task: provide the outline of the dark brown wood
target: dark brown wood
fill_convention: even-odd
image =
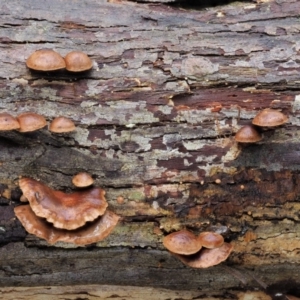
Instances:
[[[49,121],[59,115],[67,116],[76,123],[76,132],[68,135],[55,135],[44,129],[34,133],[0,132],[0,244],[0,286],[10,286],[103,284],[154,287],[183,290],[200,290],[199,297],[215,294],[220,299],[230,298],[234,290],[265,289],[270,293],[280,292],[281,285],[268,291],[267,286],[275,287],[283,279],[296,283],[281,293],[287,293],[298,285],[299,213],[299,124],[300,95],[299,90],[299,20],[300,2],[291,0],[264,1],[260,3],[238,2],[206,9],[192,10],[158,4],[111,1],[5,1],[0,0],[1,14],[0,74],[1,110],[16,115],[30,110],[41,114]],[[19,175],[38,179],[52,187],[67,192],[74,190],[70,178],[80,171],[88,171],[95,179],[95,185],[105,188],[110,209],[123,218],[115,230],[105,241],[85,248],[77,248],[60,242],[52,248],[41,240],[27,234],[13,214],[13,207],[20,204]],[[228,260],[220,265],[206,270],[188,269],[169,254],[162,246],[162,237],[168,233],[185,227],[195,233],[211,229],[220,233],[236,247]],[[84,50],[93,60],[93,71],[81,74],[32,72],[25,67],[25,60],[34,50],[51,47],[63,55],[73,50]],[[286,125],[263,132],[264,140],[255,145],[241,146],[234,141],[234,134],[242,125],[249,124],[259,110],[268,107],[279,109],[290,117]]]

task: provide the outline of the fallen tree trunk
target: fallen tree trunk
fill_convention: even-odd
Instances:
[[[29,110],[40,113],[49,121],[60,114],[75,120],[76,132],[67,136],[53,135],[46,129],[31,133],[0,132],[1,166],[0,247],[0,286],[109,284],[198,291],[199,297],[214,295],[220,300],[236,296],[236,290],[265,289],[270,293],[295,291],[299,274],[298,262],[299,236],[299,120],[299,20],[300,3],[296,1],[271,1],[263,3],[235,3],[196,11],[158,4],[94,1],[82,2],[46,1],[42,2],[30,0],[23,3],[1,1],[1,49],[0,60],[1,110],[16,115]],[[71,177],[83,169],[93,175],[96,185],[105,188],[110,209],[122,217],[121,222],[108,238],[92,246],[77,249],[61,242],[51,247],[44,241],[27,234],[14,215],[13,208],[20,204],[21,192],[17,184],[20,176],[35,178],[55,189],[72,191]],[[163,235],[185,227],[196,233],[206,230],[218,231],[234,246],[234,251],[226,262],[213,268],[198,270],[185,267],[164,249],[161,242]],[[24,61],[34,50],[51,47],[63,55],[74,49],[85,51],[94,61],[93,71],[78,75],[62,72],[54,74],[29,72]],[[279,109],[289,116],[289,121],[285,126],[264,132],[264,141],[244,148],[235,142],[234,133],[243,125],[249,123],[259,110],[268,107]],[[287,279],[296,284],[284,288],[277,283]]]

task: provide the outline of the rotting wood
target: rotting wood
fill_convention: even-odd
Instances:
[[[225,293],[235,289],[264,288],[290,276],[295,283],[286,294],[299,283],[298,251],[300,247],[299,230],[299,102],[299,20],[300,2],[291,0],[260,3],[234,3],[198,11],[160,5],[97,1],[76,2],[54,1],[48,2],[33,1],[1,1],[0,89],[1,109],[15,115],[27,111],[39,112],[49,121],[58,115],[64,115],[75,121],[78,130],[68,136],[53,135],[47,130],[25,134],[15,132],[1,133],[0,215],[0,286],[31,285],[34,278],[38,278],[37,285],[98,284],[135,285],[210,292],[214,289],[219,299],[226,299]],[[19,205],[20,191],[17,185],[18,176],[28,176],[41,180],[53,188],[72,191],[71,177],[79,171],[87,171],[95,177],[95,185],[106,189],[109,207],[123,218],[111,236],[94,246],[83,249],[65,249],[63,243],[51,248],[43,241],[28,235],[14,216],[12,207]],[[186,227],[196,233],[209,228],[219,232],[236,247],[225,264],[206,270],[196,270],[185,267],[163,249],[161,241],[163,234]],[[93,70],[88,75],[52,74],[31,73],[25,66],[25,60],[35,49],[53,48],[63,55],[72,50],[84,50],[94,61]],[[267,107],[278,109],[289,115],[289,124],[277,129],[264,132],[264,140],[257,145],[241,147],[234,142],[233,136],[240,126],[249,123],[258,110]]]

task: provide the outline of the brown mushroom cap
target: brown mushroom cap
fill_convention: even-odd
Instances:
[[[85,172],[81,172],[77,174],[72,178],[72,183],[77,187],[87,187],[93,184],[94,182],[94,181],[90,174],[89,174]]]
[[[11,114],[5,113],[0,113],[0,131],[12,130],[19,129],[20,127],[20,125],[17,119],[10,115]]]
[[[224,239],[223,236],[217,233],[213,232],[203,232],[199,234],[198,239],[200,243],[201,243],[203,247],[211,249],[220,247],[224,243]]]
[[[235,140],[238,142],[243,143],[254,143],[259,141],[262,140],[262,135],[258,132],[254,126],[250,125],[245,125],[238,130],[235,136]]]
[[[193,233],[186,230],[180,230],[182,231],[174,232],[166,236],[163,240],[163,244],[167,249],[173,253],[188,255],[193,254],[197,252],[202,248],[201,244]]]
[[[17,119],[20,125],[19,131],[22,132],[29,132],[37,130],[42,128],[46,126],[48,124],[47,123],[44,117],[38,114],[30,112],[25,113],[21,114],[17,117]]]
[[[75,126],[74,122],[70,119],[66,117],[60,116],[54,119],[53,119],[49,126],[49,130],[54,133],[65,133],[74,131],[76,127]]]
[[[65,56],[66,69],[69,71],[74,72],[81,72],[86,71],[92,68],[93,64],[90,58],[84,53],[80,51],[72,51]]]
[[[65,62],[62,56],[58,53],[51,49],[42,49],[36,51],[29,56],[26,62],[27,67],[34,70],[41,71],[53,71],[61,69],[63,69],[66,67]]]
[[[288,117],[281,112],[280,111],[268,108],[261,111],[256,115],[252,121],[252,124],[263,127],[272,127],[281,125],[287,122],[288,121]]]
[[[233,245],[232,245],[228,243],[223,243],[222,247],[211,249],[203,249],[201,250],[197,253],[193,255],[185,256],[187,255],[183,255],[173,254],[177,257],[185,264],[191,267],[196,268],[207,268],[218,264],[227,259],[228,255],[229,256],[233,249]]]
[[[78,228],[82,226],[88,221],[92,221],[101,215],[103,215],[108,205],[104,196],[105,195],[105,191],[99,188],[95,188],[78,192],[67,194],[60,191],[56,191],[41,183],[31,178],[23,178],[18,181],[24,195],[28,200],[32,209],[37,216],[45,218],[57,228],[61,228],[70,230]]]
[[[71,230],[59,229],[55,228],[52,224],[47,222],[46,220],[35,215],[29,204],[16,207],[14,210],[17,217],[28,232],[46,240],[49,244],[53,244],[60,241],[71,243],[78,245],[85,245],[101,241],[102,240],[109,235],[117,224],[120,217],[110,211],[106,211],[104,215],[100,217],[91,223],[89,223],[82,227],[78,229],[70,231]]]

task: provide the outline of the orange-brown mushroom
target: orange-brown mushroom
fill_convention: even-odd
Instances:
[[[287,122],[288,121],[288,117],[281,112],[280,111],[268,108],[261,111],[256,115],[252,121],[252,124],[262,127],[273,127],[281,125]]]
[[[19,129],[20,127],[18,120],[9,114],[7,113],[0,113],[0,131],[4,131],[11,130]]]
[[[44,117],[38,114],[31,112],[25,112],[27,113],[23,113],[18,116],[17,119],[20,125],[19,131],[22,132],[29,132],[41,129],[47,125],[47,123]]]
[[[177,257],[185,264],[191,267],[196,268],[207,268],[218,264],[226,260],[232,251],[234,246],[228,243],[223,243],[222,247],[211,249],[203,249],[201,250],[197,253],[193,255],[183,255],[173,254]]]
[[[163,244],[167,249],[173,253],[188,255],[193,254],[199,251],[202,247],[196,236],[191,232],[186,230],[181,230],[177,232],[174,232],[166,236],[163,240]]]
[[[52,120],[52,121],[49,126],[49,130],[54,133],[66,133],[74,131],[76,127],[75,126],[74,122],[70,119],[66,117],[62,116],[59,116]]]
[[[61,241],[78,245],[86,245],[100,241],[107,237],[112,231],[117,224],[120,217],[110,211],[106,211],[104,215],[100,217],[91,223],[89,223],[78,229],[74,230],[56,229],[52,224],[47,222],[46,220],[35,215],[33,211],[29,205],[23,205],[15,208],[14,210],[17,217],[28,232],[46,240],[49,244],[53,244],[59,241]]]
[[[250,125],[245,125],[238,130],[235,136],[235,140],[240,143],[255,143],[261,140],[262,140],[262,136],[257,130],[254,126]]]
[[[29,56],[26,62],[27,67],[33,70],[40,71],[53,71],[63,69],[66,67],[65,62],[62,56],[58,53],[51,49],[42,49],[36,51]]]
[[[72,51],[65,56],[65,59],[66,69],[71,72],[81,72],[89,70],[92,68],[93,64],[90,58],[84,53],[80,51]]]
[[[31,178],[23,178],[18,181],[24,195],[28,200],[32,209],[37,216],[48,219],[46,220],[52,223],[57,228],[67,229],[70,230],[78,228],[82,226],[87,222],[95,219],[99,216],[103,215],[108,205],[104,196],[106,192],[100,188],[96,188],[68,194],[58,191],[53,190],[47,186]]]
[[[203,247],[211,249],[220,247],[224,243],[224,239],[223,236],[217,233],[213,232],[203,232],[199,234],[198,239],[200,243],[201,243]]]
[[[72,178],[72,183],[77,187],[81,187],[79,188],[91,186],[94,182],[94,180],[91,176],[91,175],[86,172],[81,172],[77,174]]]

